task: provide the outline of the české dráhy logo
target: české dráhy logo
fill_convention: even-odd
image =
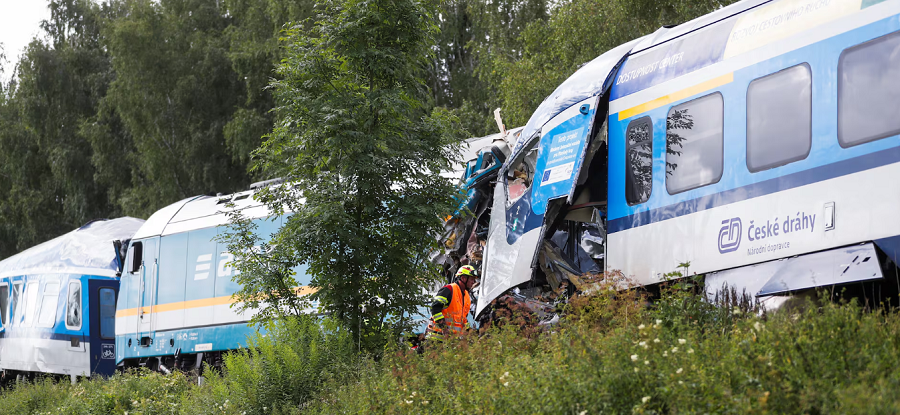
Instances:
[[[741,238],[742,228],[742,224],[740,218],[735,218],[727,219],[722,221],[723,226],[720,230],[718,237],[718,246],[719,252],[723,254],[736,251],[739,247]]]

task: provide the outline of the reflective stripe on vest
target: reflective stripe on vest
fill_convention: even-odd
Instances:
[[[443,315],[448,327],[454,332],[459,333],[467,326],[467,318],[471,305],[471,300],[468,291],[461,290],[457,283],[450,284],[453,292],[452,297],[449,305],[442,311]],[[440,329],[435,326],[435,321],[430,321],[427,331],[439,333]]]

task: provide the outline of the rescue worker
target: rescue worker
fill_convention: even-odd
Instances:
[[[475,284],[477,276],[475,268],[469,265],[463,265],[456,273],[454,282],[443,287],[436,293],[431,307],[432,317],[426,332],[426,339],[440,339],[445,332],[459,333],[468,328],[467,318],[470,311],[471,302],[470,291]]]

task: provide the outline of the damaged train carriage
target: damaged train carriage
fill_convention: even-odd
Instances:
[[[124,253],[129,240],[145,221],[127,217],[111,220],[96,220],[68,233],[0,261],[0,318],[3,327],[0,333],[0,368],[3,372],[3,381],[26,378],[39,374],[78,376],[112,375],[115,370],[115,310]]]
[[[747,0],[612,49],[580,69],[542,103],[525,128],[496,185],[477,314],[481,314],[495,298],[514,288],[553,291],[563,279],[584,286],[583,276],[598,269],[645,286],[659,283],[682,263],[690,263],[690,272],[707,275],[707,286],[714,290],[723,284],[742,289],[775,307],[789,294],[816,287],[854,283],[881,296],[895,284],[880,284],[900,255],[900,217],[893,214],[900,203],[900,189],[888,179],[900,172],[900,29],[899,0]]]

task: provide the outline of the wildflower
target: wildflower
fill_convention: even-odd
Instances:
[[[637,367],[635,367],[634,370],[635,373],[638,373],[639,372],[639,368]]]
[[[658,325],[662,324],[662,320],[661,319],[657,319],[656,318],[655,323]]]
[[[639,346],[643,347],[643,348],[647,349],[648,347],[645,341],[641,341],[639,344]]]
[[[691,348],[689,349],[688,349],[687,353],[689,354],[693,354],[694,352],[695,351]]]
[[[673,354],[678,352],[678,347],[673,347],[671,350]]]
[[[417,396],[415,395],[417,394],[416,391],[414,391],[411,393],[411,397]]]
[[[677,369],[676,373],[679,374],[680,374],[684,371],[682,370],[684,369],[681,368]]]
[[[577,415],[586,415],[587,413],[586,409],[585,411],[578,412],[580,413]]]
[[[414,402],[410,400],[405,400],[405,403],[407,404],[411,404]]]
[[[657,338],[656,338],[652,341],[655,343],[660,343],[660,340]]]
[[[639,330],[642,330],[646,328],[647,327],[643,324],[640,324],[638,327]]]
[[[645,360],[644,363],[645,365],[649,365],[649,361]]]
[[[639,357],[639,356],[635,354],[636,355],[631,355],[631,360],[633,361],[637,361]]]
[[[666,351],[664,351],[662,355],[664,357],[668,357],[668,352]]]
[[[759,332],[760,331],[762,330],[763,326],[760,322],[755,322],[754,325],[754,329]]]
[[[648,396],[646,396],[642,398],[642,403],[647,403],[650,399],[650,397]]]
[[[684,339],[678,339],[678,343],[681,344],[685,344],[686,342],[686,340]]]
[[[505,382],[504,381],[503,386],[508,386],[509,382],[507,382],[509,381]]]
[[[423,401],[423,405],[428,405],[430,402],[431,401],[425,400]]]
[[[683,385],[683,381],[680,381],[679,379],[678,383],[679,385]]]

